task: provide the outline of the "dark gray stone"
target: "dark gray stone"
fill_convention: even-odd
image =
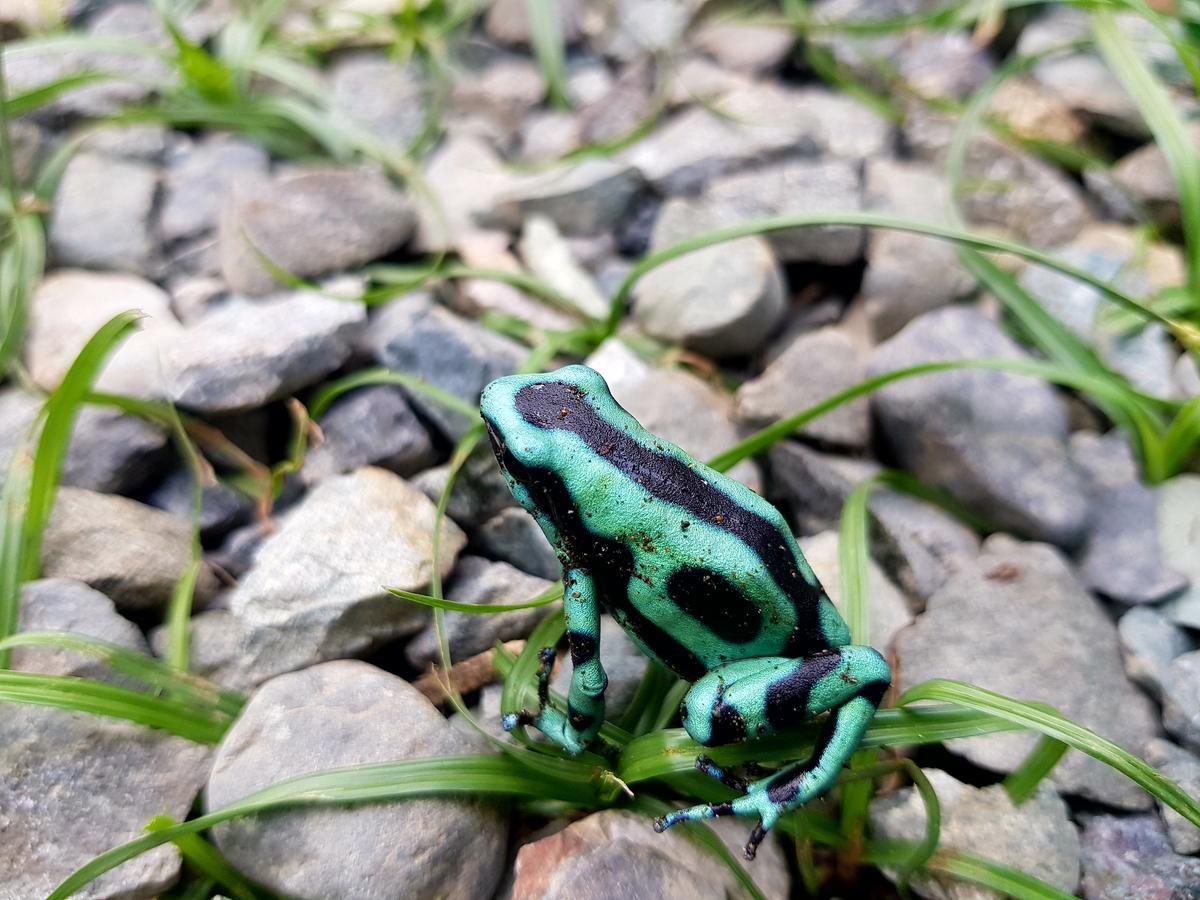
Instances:
[[[487,442],[481,442],[460,471],[447,506],[447,514],[455,521],[470,529],[477,528],[502,510],[515,506],[516,502]],[[423,471],[412,479],[412,484],[436,504],[447,482],[449,466],[445,464]]]
[[[798,334],[758,377],[744,383],[737,391],[737,409],[739,418],[750,425],[761,426],[798,413],[864,380],[865,366],[865,347],[845,330],[834,326]],[[806,425],[797,432],[800,436],[828,443],[860,448],[868,443],[870,435],[869,406],[865,397],[841,405]]]
[[[103,852],[144,835],[146,823],[155,816],[165,815],[184,820],[206,776],[210,751],[201,745],[126,721],[24,704],[6,704],[0,722],[0,815],[6,852],[0,855],[0,898],[15,900],[47,896],[62,880]],[[90,899],[113,898],[148,900],[160,896],[174,884],[180,873],[179,852],[170,844],[142,854],[101,876],[76,895]]]
[[[1067,420],[1065,404],[1048,383],[995,370],[964,369],[910,378],[893,383],[873,395],[871,403],[885,436],[902,464],[926,482],[947,490],[958,500],[1004,528],[1069,547],[1082,539],[1088,513],[1085,483],[1066,452]],[[1026,355],[996,324],[979,313],[965,307],[949,307],[923,315],[873,352],[868,373],[873,376],[919,364],[947,360],[999,358],[1022,359]]]
[[[1045,544],[1022,543],[1003,535],[992,535],[975,562],[962,565],[928,601],[927,611],[897,638],[900,692],[929,678],[960,679],[1011,697],[1047,702],[1070,720],[1091,728],[1137,755],[1146,739],[1157,731],[1157,716],[1149,700],[1126,679],[1115,628],[1099,603],[1079,584],[1062,556]],[[1125,809],[1146,809],[1151,802],[1149,796],[1125,777],[1098,761],[1072,750],[1063,759],[1049,778],[1061,791]],[[1008,733],[951,742],[949,746],[976,764],[1002,773],[1014,770],[1035,744],[1034,734]],[[970,635],[970,640],[948,640],[947,635]]]
[[[107,493],[121,493],[133,491],[147,482],[170,456],[167,448],[168,436],[165,430],[140,418],[107,408],[90,406],[82,408],[76,421],[61,478],[61,484]]]
[[[678,342],[713,357],[737,356],[758,350],[773,332],[785,309],[783,280],[769,243],[762,236],[750,236],[693,252],[651,270],[636,283],[633,317],[643,331],[666,342]],[[726,224],[719,215],[697,200],[673,199],[663,205],[654,228],[651,250],[658,251]]]
[[[464,556],[458,561],[445,592],[447,599],[462,603],[504,605],[531,601],[551,586],[554,582],[526,574],[505,562],[495,562],[475,556]],[[460,661],[491,648],[495,643],[525,637],[546,614],[559,607],[540,607],[531,609],[484,615],[447,612],[445,616],[446,633],[452,660]],[[430,625],[406,647],[406,657],[413,666],[422,671],[440,659],[438,635]]]
[[[372,321],[367,339],[377,360],[388,368],[422,378],[432,385],[453,394],[469,404],[476,404],[483,387],[495,378],[516,372],[525,354],[520,345],[436,304],[425,294],[410,294],[391,302]],[[413,405],[452,439],[460,438],[474,422],[415,392],[409,392]]]
[[[1167,731],[1178,738],[1186,747],[1200,753],[1200,651],[1192,651],[1173,658],[1162,680],[1163,723]]]
[[[250,633],[249,663],[260,675],[278,674],[326,660],[354,656],[378,644],[419,631],[428,617],[428,609],[390,596],[383,585],[414,591],[426,591],[433,571],[432,544],[435,507],[421,493],[398,476],[383,469],[368,467],[322,481],[280,520],[278,530],[259,548],[251,567],[229,597],[229,607]],[[441,531],[441,574],[448,575],[466,539],[453,521],[444,520]]]
[[[169,242],[195,237],[216,228],[222,208],[236,180],[265,175],[269,161],[264,150],[256,144],[228,135],[213,135],[204,138],[171,160],[164,176],[163,198],[159,216],[159,228],[162,238]]]
[[[1155,609],[1147,607],[1136,607],[1123,614],[1118,622],[1118,633],[1128,676],[1156,698],[1161,698],[1163,685],[1167,678],[1170,664],[1176,658],[1197,648],[1195,643],[1183,629],[1175,625]]]
[[[793,215],[818,215],[823,212],[856,212],[861,210],[863,197],[861,166],[849,160],[848,159],[789,160],[718,177],[706,186],[704,196],[725,227],[768,218]],[[846,265],[860,258],[863,251],[863,229],[851,226],[831,225],[772,232],[765,236],[782,262],[810,262],[831,265]]]
[[[123,497],[68,487],[59,488],[53,510],[45,531],[42,552],[42,572],[46,577],[79,579],[111,598],[121,611],[164,610],[179,579],[192,562],[192,529],[188,520]],[[205,566],[197,582],[195,596],[202,601],[215,593],[216,576]]]
[[[521,570],[545,579],[556,580],[562,576],[562,566],[552,547],[536,522],[528,512],[517,507],[508,507],[487,520],[479,529],[478,538],[481,546],[488,554],[512,564]]]
[[[189,621],[189,672],[228,689],[246,694],[276,673],[257,667],[250,642],[251,634],[228,609],[208,609],[193,615]],[[167,626],[163,625],[151,630],[150,641],[154,652],[161,657],[166,657],[169,639]]]
[[[1102,437],[1088,432],[1075,432],[1070,441],[1072,457],[1090,480],[1090,504],[1089,527],[1079,564],[1082,577],[1090,589],[1127,604],[1155,603],[1178,593],[1188,586],[1188,579],[1165,564],[1157,528],[1158,494],[1140,481],[1134,456],[1125,436],[1116,431]]]
[[[1153,739],[1146,745],[1145,760],[1181,787],[1184,793],[1191,797],[1200,796],[1200,758],[1165,740]],[[1159,801],[1158,806],[1173,849],[1179,854],[1195,854],[1200,852],[1200,827],[1193,824],[1172,808]]]
[[[507,815],[485,800],[429,798],[370,804],[347,808],[312,807],[235,820],[214,830],[219,848],[241,872],[275,892],[289,896],[338,897],[348,900],[399,900],[404,897],[443,897],[455,900],[491,896],[502,871],[507,840]],[[273,679],[256,692],[218,749],[206,791],[207,809],[218,809],[287,778],[337,767],[411,759],[442,758],[482,751],[483,742],[451,726],[415,688],[398,678],[359,661],[336,661]]]
[[[1084,817],[1082,836],[1082,894],[1089,900],[1132,900],[1136,898],[1162,898],[1191,900],[1200,884],[1200,859],[1178,855],[1172,849],[1162,822],[1154,815],[1129,816],[1095,815]]]
[[[961,783],[941,770],[926,768],[925,772],[938,796],[942,816],[939,848],[970,853],[1027,874],[1069,894],[1075,891],[1080,875],[1080,839],[1064,801],[1045,783],[1024,803],[1016,807],[1001,784],[980,788]],[[869,810],[873,833],[886,840],[918,841],[924,836],[927,816],[924,803],[914,786],[875,798]],[[938,900],[970,900],[991,895],[971,883],[923,874],[913,880],[912,889],[921,896]]]
[[[400,388],[388,385],[372,385],[357,390],[338,399],[318,421],[323,438],[308,450],[300,474],[301,480],[308,484],[367,465],[377,465],[407,477],[433,464],[437,456],[429,435],[413,413]]]
[[[143,635],[135,625],[118,614],[112,600],[81,582],[69,579],[46,578],[25,583],[21,588],[19,617],[17,627],[18,632],[65,632],[97,639],[148,655],[149,648]],[[18,671],[74,676],[103,681],[120,681],[111,668],[96,656],[52,647],[26,647],[13,649],[12,668]]]
[[[253,512],[255,501],[235,489],[218,481],[202,485],[202,491],[199,525],[201,536],[207,540],[218,538],[247,520]],[[183,469],[172,472],[149,496],[147,501],[154,506],[190,520],[194,513],[195,480],[191,473]]]
[[[363,305],[303,292],[260,301],[246,301],[221,307],[188,328],[165,349],[163,371],[173,401],[184,407],[206,413],[227,413],[253,409],[313,383],[343,364],[351,354],[353,341],[366,319]]]
[[[245,180],[234,184],[220,219],[218,238],[222,273],[233,290],[248,294],[266,294],[278,288],[275,278],[259,263],[259,252],[289,274],[304,278],[326,274],[360,265],[402,246],[414,232],[415,215],[407,197],[380,174],[371,170],[314,167],[293,169],[268,179]]]
[[[748,895],[725,865],[675,829],[660,835],[653,834],[650,817],[623,810],[604,810],[574,822],[563,829],[521,846],[516,859],[512,896],[535,900],[607,900],[614,897],[672,900],[744,900]],[[779,898],[790,895],[790,878],[779,844],[769,836],[760,847],[755,864],[745,868],[764,897]],[[736,859],[745,841],[744,819],[717,819],[709,824]]]
[[[49,245],[54,260],[58,265],[145,273],[148,268],[154,248],[150,233],[150,217],[157,186],[157,176],[153,168],[143,163],[116,159],[92,153],[79,153],[68,163],[57,192],[49,228]]]
[[[855,485],[879,472],[879,466],[872,462],[822,453],[797,442],[784,440],[774,445],[768,453],[772,478],[772,496],[792,510],[792,522],[798,534],[813,534],[829,530],[837,530],[843,504]]]

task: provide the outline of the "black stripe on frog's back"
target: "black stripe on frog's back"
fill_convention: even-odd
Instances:
[[[622,619],[622,625],[631,632],[670,669],[686,680],[693,681],[706,674],[707,668],[698,657],[634,606],[629,597],[629,583],[636,569],[632,551],[623,543],[597,535],[587,527],[569,490],[561,477],[549,469],[527,466],[514,455],[489,422],[489,433],[498,459],[506,471],[529,491],[536,505],[553,523],[566,556],[574,566],[591,578],[598,595],[596,599],[612,613]],[[565,587],[570,590],[570,572],[564,574]]]
[[[784,594],[791,598],[798,615],[798,624],[784,651],[790,655],[805,655],[827,647],[818,619],[818,604],[823,592],[809,583],[794,565],[794,539],[770,521],[732,499],[677,458],[644,446],[602,416],[587,400],[585,392],[573,384],[549,381],[522,387],[515,396],[515,408],[528,423],[538,428],[565,430],[577,435],[585,444],[658,499],[679,506],[701,520],[713,524],[739,539],[756,554]]]

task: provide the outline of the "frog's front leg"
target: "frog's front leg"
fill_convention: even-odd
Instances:
[[[539,707],[536,713],[522,711],[505,715],[502,721],[505,730],[511,731],[520,725],[533,725],[558,745],[572,753],[580,753],[597,735],[605,717],[605,692],[608,680],[600,659],[600,608],[592,578],[578,569],[564,572],[564,612],[573,669],[566,716],[548,703],[548,682],[554,658],[554,649],[544,648],[540,651],[541,665],[539,669]]]
[[[720,815],[746,815],[760,818],[745,849],[748,860],[753,858],[758,844],[780,816],[828,792],[857,747],[891,681],[890,669],[881,656],[869,646],[845,646],[796,660],[777,657],[736,661],[714,669],[696,682],[683,701],[684,727],[695,740],[707,746],[763,738],[831,710],[809,759],[748,784],[722,770],[704,756],[698,758],[697,767],[743,793],[728,803],[705,804],[673,812],[655,821],[659,832],[681,821],[705,819]]]

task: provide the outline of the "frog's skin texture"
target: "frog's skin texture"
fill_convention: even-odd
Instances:
[[[749,488],[696,461],[675,446],[649,433],[615,401],[601,375],[577,364],[548,374],[506,376],[490,383],[482,394],[481,409],[497,458],[517,501],[534,516],[564,564],[564,607],[573,672],[566,716],[546,703],[553,649],[541,651],[539,710],[506,715],[506,730],[530,723],[568,751],[579,752],[594,740],[604,719],[606,678],[599,654],[600,614],[606,609],[647,654],[692,684],[680,708],[685,729],[700,745],[711,746],[759,739],[830,711],[812,757],[752,783],[722,771],[702,755],[696,766],[741,793],[735,801],[675,811],[655,822],[659,832],[680,821],[732,814],[759,817],[746,849],[748,859],[778,817],[826,792],[857,746],[892,678],[887,662],[871,647],[849,645],[849,630],[805,560],[781,513]]]

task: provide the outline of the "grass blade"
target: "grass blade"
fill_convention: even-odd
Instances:
[[[1179,334],[1180,324],[1166,317],[1109,283],[1052,255],[1020,243],[996,237],[974,233],[955,227],[873,213],[844,212],[775,217],[742,224],[705,233],[646,256],[633,267],[614,294],[605,326],[605,336],[612,336],[628,304],[633,288],[644,275],[663,264],[710,246],[749,236],[826,225],[845,225],[896,230],[947,240],[983,251],[1010,253],[1062,274],[1096,289],[1106,298],[1126,308],[1144,321],[1157,321]]]
[[[1002,718],[1065,743],[1121,772],[1157,799],[1178,812],[1187,820],[1200,827],[1200,801],[1187,795],[1179,786],[1127,751],[1107,739],[1043,706],[1012,699],[976,686],[945,679],[935,679],[912,687],[898,700],[898,705],[905,706],[924,700],[935,700],[953,703]]]
[[[44,422],[35,455],[30,483],[28,505],[22,532],[19,572],[22,581],[32,580],[39,575],[42,535],[50,515],[76,416],[103,364],[114,349],[135,330],[142,314],[131,311],[116,315],[98,330],[75,358],[59,386],[48,398],[43,409]]]
[[[162,730],[197,743],[217,744],[229,726],[229,721],[207,710],[191,710],[174,698],[160,698],[126,688],[76,677],[5,671],[0,673],[0,700],[46,706],[127,720],[148,727]]]
[[[595,794],[589,782],[568,783],[564,780],[551,781],[526,769],[506,756],[476,755],[366,765],[325,771],[288,779],[207,815],[152,832],[98,856],[70,875],[50,894],[47,900],[64,900],[112,868],[154,848],[187,835],[196,834],[229,820],[289,807],[390,801],[422,796],[443,796],[476,797],[483,795],[542,799],[548,797],[585,805],[595,802]]]
[[[183,834],[171,839],[186,862],[216,884],[220,884],[233,900],[257,900],[261,895],[224,857],[212,844],[195,834]],[[151,833],[171,829],[179,824],[171,817],[163,815],[154,817],[145,827]]]
[[[1005,778],[1003,785],[1014,805],[1020,805],[1034,795],[1039,785],[1051,772],[1069,748],[1065,743],[1044,735],[1023,763]]]
[[[868,500],[871,492],[877,485],[875,478],[871,478],[854,487],[843,506],[839,529],[838,557],[840,574],[840,591],[851,635],[851,642],[860,645],[870,644]]]
[[[1187,285],[1194,302],[1193,316],[1200,315],[1200,152],[1193,144],[1186,128],[1169,95],[1138,53],[1129,39],[1119,26],[1111,8],[1101,4],[1094,7],[1091,13],[1093,31],[1098,48],[1127,91],[1134,100],[1168,163],[1177,184],[1186,246]]]
[[[375,368],[354,373],[330,383],[316,393],[309,405],[309,413],[313,419],[321,418],[336,399],[345,393],[363,386],[385,384],[397,385],[429,399],[456,413],[473,420],[480,414],[477,407],[417,376],[384,368]]]
[[[82,72],[51,81],[30,90],[14,96],[7,101],[7,114],[13,118],[31,114],[64,95],[72,91],[101,81],[112,80],[115,76],[110,73],[100,72]]]
[[[923,868],[931,873],[945,875],[997,891],[1003,896],[1032,900],[1072,900],[1073,896],[1023,872],[962,851],[942,849]],[[917,843],[909,841],[877,841],[867,842],[863,861],[882,867],[900,867],[915,851]]]
[[[485,615],[543,607],[562,599],[563,585],[559,581],[531,600],[519,603],[505,604],[482,604],[464,603],[396,588],[385,587],[386,591],[396,597],[436,609],[468,614]]]
[[[533,49],[547,89],[547,95],[552,105],[562,109],[570,108],[564,62],[564,41],[561,20],[556,0],[525,0],[525,7],[530,26]]]

